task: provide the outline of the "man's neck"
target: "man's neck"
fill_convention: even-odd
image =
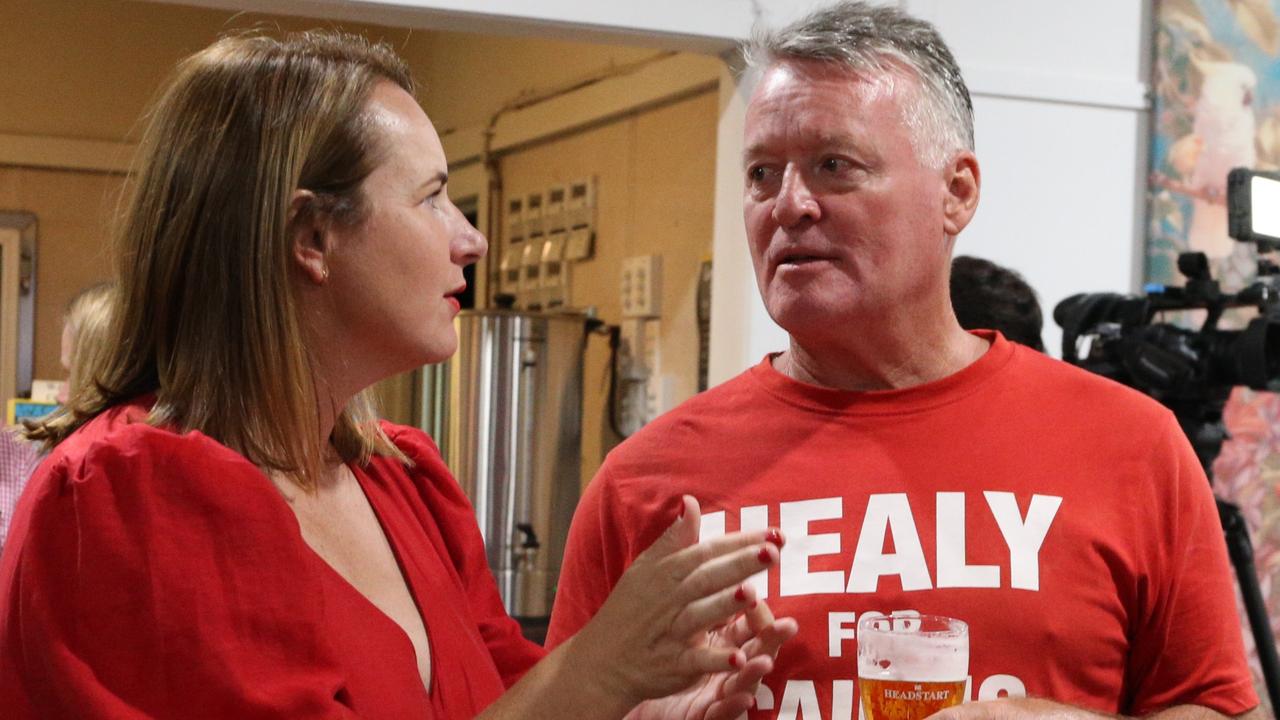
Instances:
[[[774,360],[774,368],[792,379],[809,384],[837,389],[858,391],[900,389],[912,387],[943,379],[965,368],[981,357],[990,346],[988,342],[962,329],[957,324],[933,341],[918,336],[859,337],[844,343],[804,343],[792,335],[790,349]]]

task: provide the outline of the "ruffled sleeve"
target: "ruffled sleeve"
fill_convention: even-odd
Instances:
[[[290,511],[270,481],[238,455],[197,432],[181,436],[138,423],[70,452],[59,451],[39,469],[18,511],[10,543],[0,561],[0,704],[7,718],[353,718],[341,701],[341,667],[323,640],[321,591],[315,556],[306,549]]]
[[[444,463],[438,448],[429,436],[416,429],[384,423],[384,429],[392,440],[415,464],[410,472],[444,539],[450,559],[462,582],[470,612],[506,687],[510,687],[547,653],[542,647],[524,638],[517,623],[505,611],[492,573],[488,565],[485,549],[473,507]]]

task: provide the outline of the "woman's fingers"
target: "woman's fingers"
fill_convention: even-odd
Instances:
[[[673,521],[666,531],[645,550],[637,556],[635,563],[658,562],[679,551],[698,544],[700,529],[700,506],[692,496],[682,495],[673,503],[672,510]]]
[[[705,540],[671,553],[661,561],[666,569],[676,577],[687,577],[705,565],[719,558],[750,546],[763,543],[772,546],[773,561],[777,559],[777,551],[785,542],[781,532],[775,528],[762,530],[735,532]]]
[[[742,615],[725,627],[723,631],[724,637],[735,645],[741,646],[763,630],[773,624],[774,618],[772,611],[766,602],[758,602],[753,606],[749,606]]]
[[[748,659],[760,656],[776,657],[781,646],[794,637],[798,631],[798,625],[793,618],[782,618],[769,627],[764,629],[754,637],[741,646]]]
[[[680,671],[692,677],[706,674],[737,670],[742,668],[747,664],[747,660],[740,648],[732,647],[713,647],[705,646],[689,646],[677,657],[677,665]]]
[[[745,583],[718,591],[712,595],[695,600],[686,605],[676,616],[671,627],[672,633],[678,637],[687,637],[722,624],[731,617],[757,604],[755,589]],[[742,643],[732,643],[736,647]]]
[[[702,720],[736,720],[753,707],[755,700],[754,695],[741,693],[715,700],[707,709]]]
[[[749,608],[744,614],[744,618],[748,628],[751,633],[756,634],[773,624],[775,619],[770,607],[767,603],[759,602]]]
[[[676,600],[692,608],[706,608],[710,606],[696,604],[699,598],[707,598],[726,589],[738,586],[753,593],[752,587],[740,584],[753,575],[775,564],[780,556],[777,547],[769,543],[748,545],[702,563],[683,578],[676,590]],[[695,630],[708,629],[716,625],[727,623],[734,613],[709,614],[701,613],[696,616],[700,619]],[[744,604],[734,610],[742,609],[748,605]]]
[[[735,695],[744,695],[750,698],[754,697],[755,691],[761,680],[774,668],[774,662],[771,657],[762,655],[749,659],[741,670],[730,675],[724,684],[722,692],[725,698],[729,698]]]

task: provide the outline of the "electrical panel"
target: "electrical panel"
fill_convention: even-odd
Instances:
[[[566,260],[573,262],[589,259],[593,253],[593,231],[589,228],[577,228],[566,231]]]
[[[524,209],[524,222],[526,229],[526,238],[530,240],[542,237],[545,233],[543,220],[544,210],[543,202],[545,198],[541,192],[527,194]]]
[[[502,256],[499,268],[501,277],[500,284],[502,293],[518,296],[522,292],[521,284],[523,253],[523,243],[519,245],[509,246]]]
[[[573,181],[569,184],[565,201],[565,210],[568,227],[572,229],[585,227],[594,229],[595,221],[596,197],[596,188],[594,178],[585,178]]]
[[[524,217],[524,199],[520,197],[508,199],[506,214],[506,237],[508,245],[518,245],[523,242],[526,236],[526,231]]]
[[[508,199],[505,216],[506,242],[499,265],[499,284],[501,292],[517,296],[521,291],[521,271],[526,233],[524,218],[524,197],[517,197]]]
[[[589,259],[593,253],[593,241],[595,229],[596,194],[594,178],[585,178],[571,182],[568,186],[564,204],[564,217],[568,235],[566,239],[566,259],[575,262]]]
[[[505,209],[503,250],[499,262],[499,286],[501,292],[514,295],[517,307],[530,310],[545,310],[568,306],[571,298],[572,263],[591,259],[594,251],[596,212],[596,185],[593,176],[547,187],[544,191],[522,192],[508,198]],[[639,299],[647,307],[649,294],[643,294]],[[639,275],[646,277],[650,271],[646,270]]]
[[[550,188],[546,194],[546,205],[543,211],[544,225],[548,234],[563,232],[568,229],[567,219],[565,211],[566,207],[567,188],[563,185],[558,185]]]
[[[540,271],[542,308],[548,310],[565,306],[567,302],[568,268],[564,261],[565,233],[563,229],[550,233],[543,245]]]
[[[524,243],[521,255],[521,273],[519,305],[527,309],[541,309],[541,288],[540,271],[542,248],[542,239],[540,235],[536,237],[532,236]]]

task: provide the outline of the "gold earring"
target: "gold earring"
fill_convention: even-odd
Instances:
[[[322,269],[322,280],[327,281],[329,277],[329,269],[326,265]]]

